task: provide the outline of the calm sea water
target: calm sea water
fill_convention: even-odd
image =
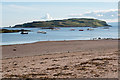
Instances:
[[[60,28],[60,30],[56,31],[44,29],[36,28],[26,28],[24,29],[31,30],[33,31],[28,33],[30,34],[11,33],[2,33],[2,42],[0,44],[1,45],[19,44],[27,43],[31,43],[39,41],[51,41],[66,40],[91,40],[91,39],[100,37],[103,38],[118,38],[118,27],[117,23],[108,23],[113,26],[108,29],[103,29],[103,27],[96,28],[95,27],[93,31],[88,31],[87,28],[89,27],[73,27],[74,30],[75,28],[75,31],[70,31],[71,28],[72,30],[71,26],[70,28]],[[38,30],[42,31],[46,31],[48,33],[46,34],[37,33]],[[20,28],[6,28],[9,29],[22,29]],[[79,29],[84,29],[84,31],[79,31]]]

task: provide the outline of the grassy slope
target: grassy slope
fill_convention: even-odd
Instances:
[[[20,25],[16,25],[13,27],[34,27],[32,28],[37,27],[97,27],[106,26],[110,26],[104,21],[99,20],[95,19],[83,18],[73,18],[71,19],[58,20],[44,21],[36,21],[29,23],[25,23]]]

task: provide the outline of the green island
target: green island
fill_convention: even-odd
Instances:
[[[13,26],[15,28],[32,28],[47,27],[98,27],[109,26],[111,25],[109,25],[104,21],[96,19],[88,18],[72,18],[70,19],[57,20],[45,21],[35,21],[28,23],[21,24]]]

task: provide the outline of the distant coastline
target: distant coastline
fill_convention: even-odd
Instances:
[[[12,27],[15,28],[32,28],[47,27],[98,27],[107,26],[111,26],[109,25],[104,21],[96,19],[90,18],[71,18],[69,19],[57,20],[43,21],[35,21],[27,23],[19,24]]]

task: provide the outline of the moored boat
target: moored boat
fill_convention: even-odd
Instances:
[[[21,29],[21,34],[28,34],[28,31],[26,31],[23,29]]]
[[[52,28],[54,29],[50,29],[53,30],[61,30],[58,28]]]
[[[85,31],[82,29],[78,30],[81,31]]]
[[[105,27],[102,29],[109,29],[109,27]]]
[[[91,31],[95,29],[88,28],[87,30]]]
[[[44,31],[37,31],[37,33],[41,33],[46,34],[48,32]]]
[[[21,34],[28,34],[28,32],[22,31]]]
[[[75,29],[70,29],[70,31],[75,31]]]

